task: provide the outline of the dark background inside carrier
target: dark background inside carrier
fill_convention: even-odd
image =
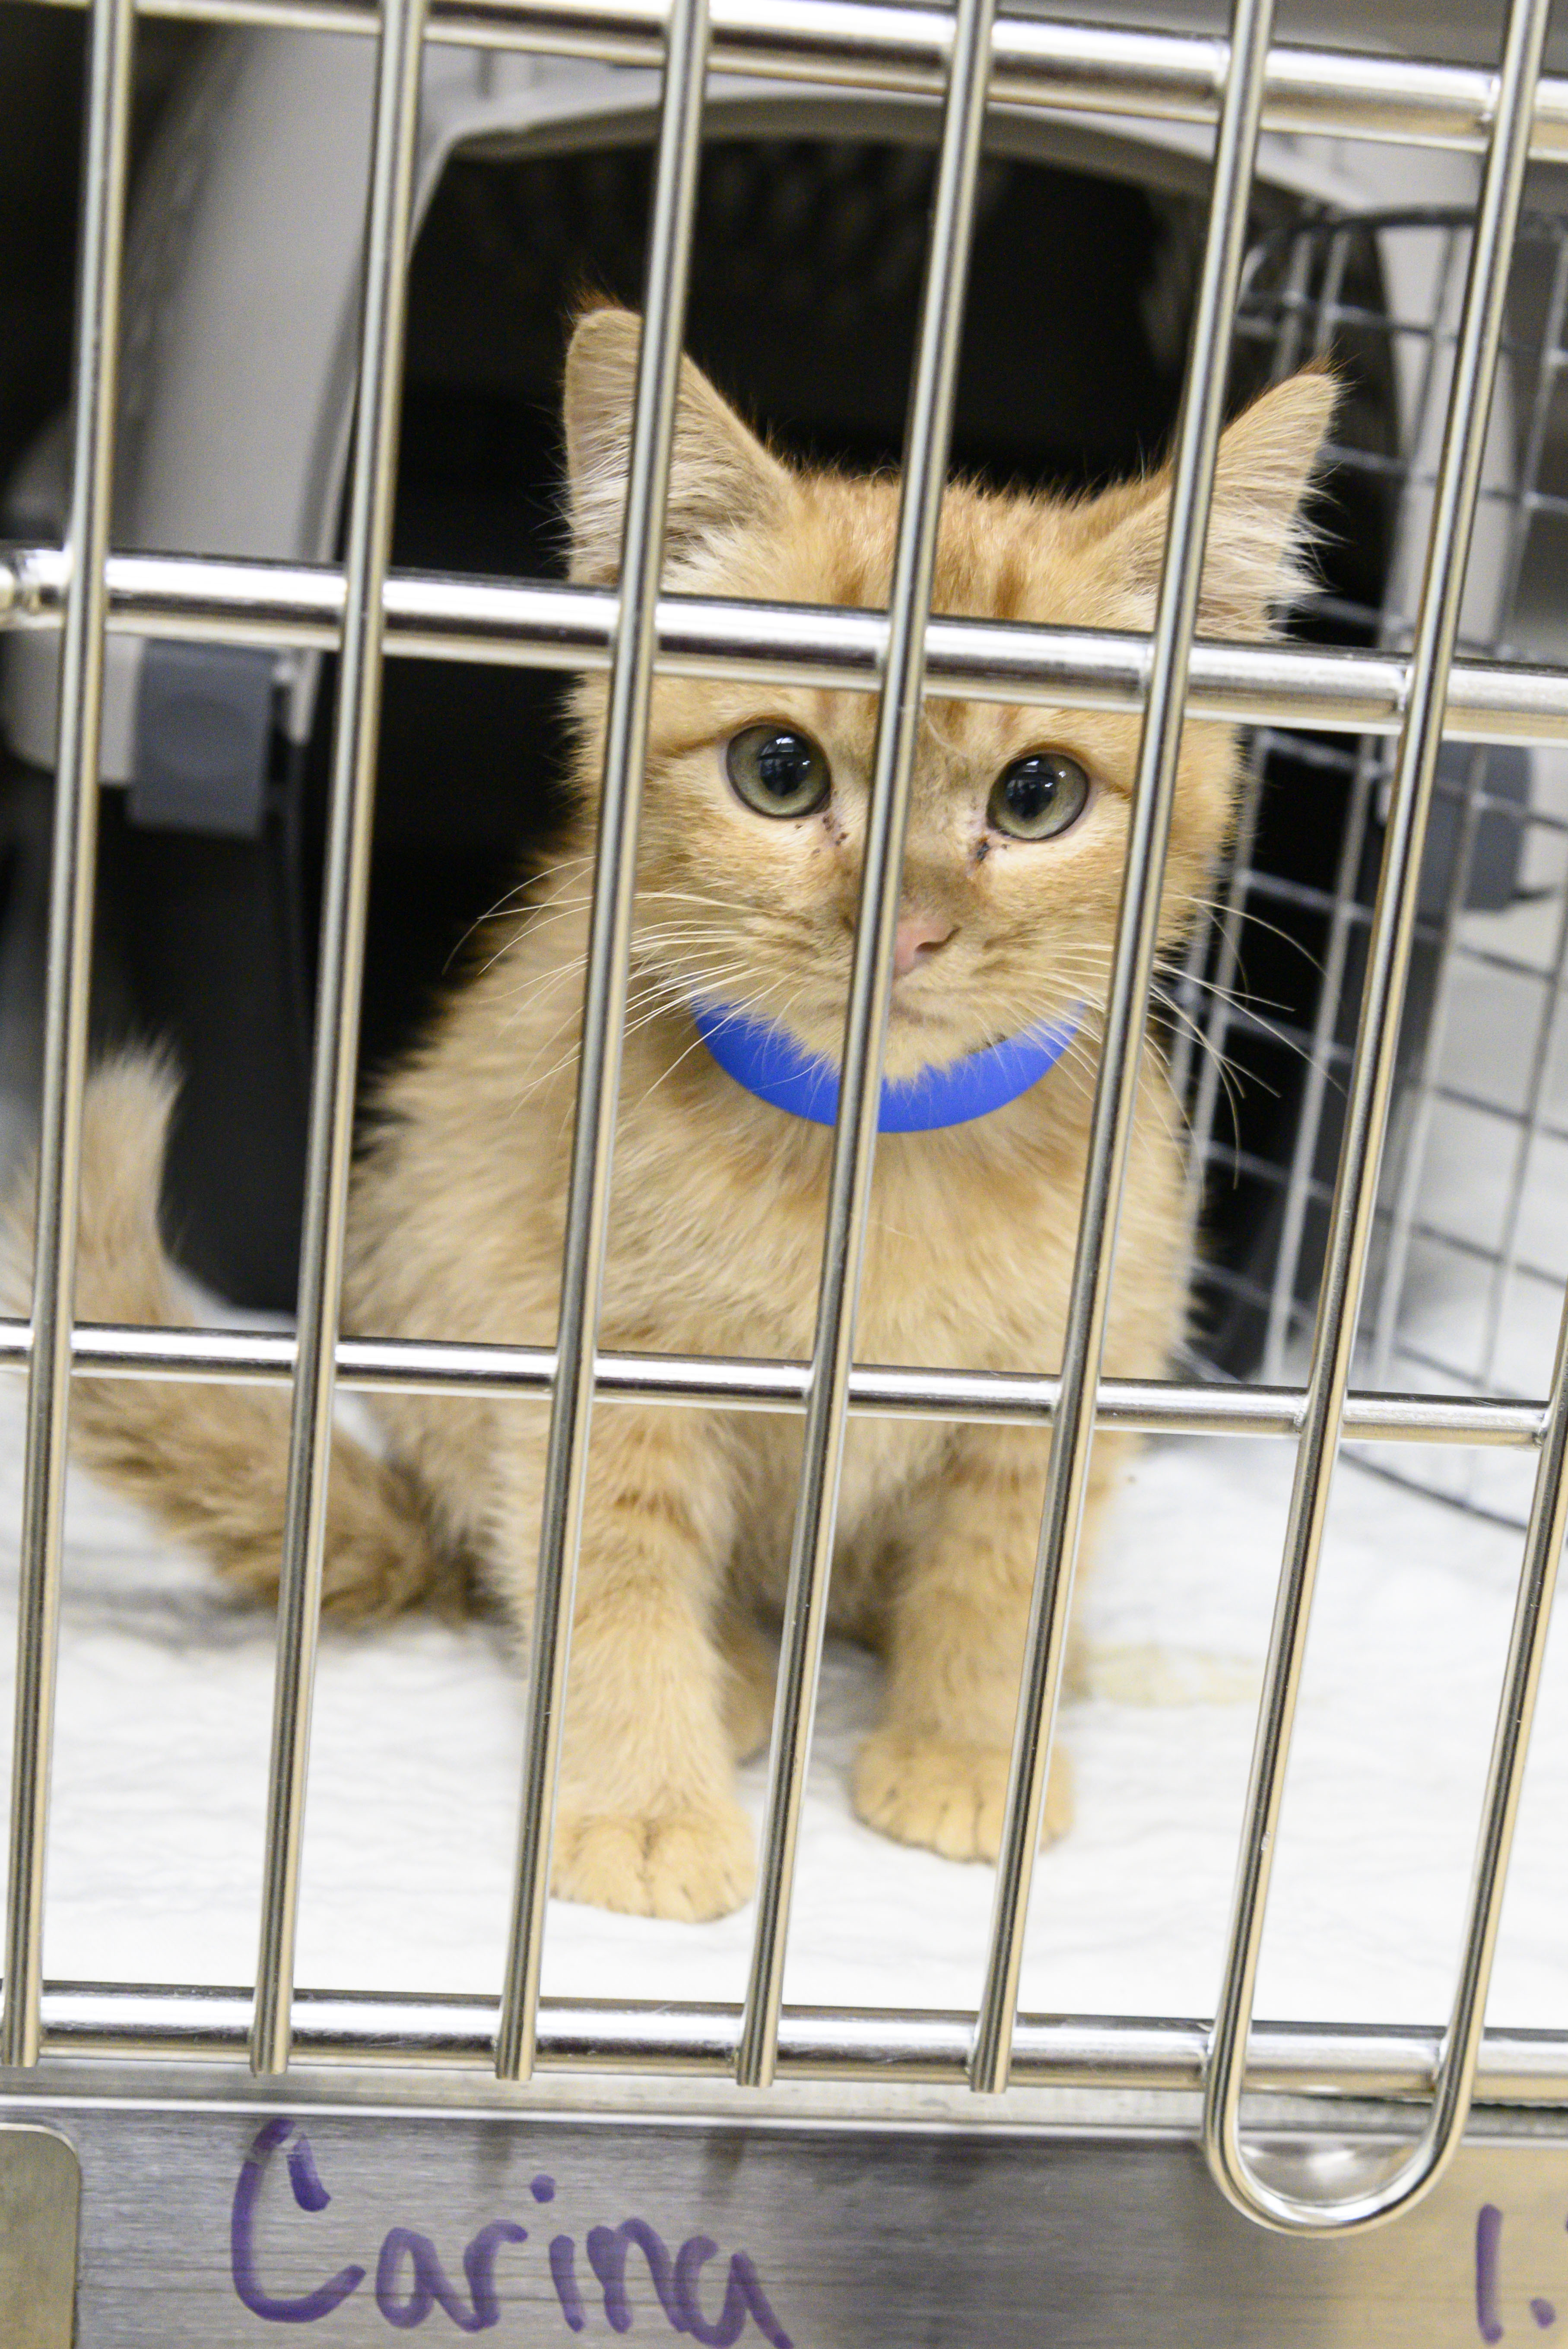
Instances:
[[[135,825],[121,793],[106,794],[100,892],[99,1034],[157,1034],[171,1041],[187,1078],[167,1173],[169,1235],[191,1268],[238,1304],[284,1310],[294,1303],[333,677],[327,663],[311,742],[302,754],[279,742],[266,826],[257,843]],[[645,145],[545,157],[461,156],[448,168],[415,249],[394,555],[398,565],[500,575],[557,577],[564,572],[558,399],[567,320],[584,289],[638,300],[650,171]],[[693,264],[687,347],[783,449],[860,466],[895,462],[900,455],[925,243],[932,161],[926,150],[879,142],[722,139],[706,150]],[[954,462],[993,481],[1090,487],[1149,464],[1169,441],[1180,390],[1189,265],[1201,222],[1192,206],[1121,181],[998,158],[985,165],[966,316]],[[408,1043],[481,919],[560,820],[563,681],[539,671],[394,661],[387,667],[362,1047],[366,1079]],[[1283,1159],[1300,1089],[1300,1056],[1260,1029],[1234,1036],[1237,1161],[1210,1190],[1210,1279],[1200,1305],[1201,1350],[1230,1369],[1247,1366],[1261,1331],[1257,1267],[1279,1187],[1245,1169]],[[1328,890],[1343,821],[1344,784],[1274,756],[1264,792],[1257,860]],[[1302,626],[1355,642],[1343,605],[1379,604],[1391,520],[1364,486],[1341,479],[1326,558],[1339,614]],[[1283,1026],[1306,1017],[1324,936],[1320,916],[1278,909],[1246,938],[1245,985]],[[1361,398],[1374,424],[1387,388],[1368,382]],[[1243,353],[1237,396],[1253,388]]]

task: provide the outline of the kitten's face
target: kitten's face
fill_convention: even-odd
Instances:
[[[912,793],[887,1050],[888,1072],[905,1077],[1104,997],[1124,859],[1139,733],[1137,715],[933,698],[922,716]],[[837,1059],[841,1042],[876,722],[874,695],[665,678],[655,686],[642,825],[635,954],[640,977],[676,1002],[699,996],[766,1017],[810,1050]],[[762,450],[688,362],[683,384],[666,541],[666,584],[689,592],[843,606],[886,607],[896,518],[893,483],[789,471]],[[933,609],[946,615],[1092,627],[1148,627],[1162,546],[1165,484],[1157,479],[1078,505],[950,486],[943,511]],[[1222,636],[1265,634],[1271,600],[1288,591],[1295,513],[1333,403],[1329,378],[1308,373],[1272,393],[1225,435],[1204,584],[1202,629]],[[607,579],[616,571],[636,321],[603,310],[580,324],[569,359],[566,410],[577,578]],[[1185,930],[1232,819],[1237,761],[1230,729],[1190,725],[1183,746],[1161,916],[1168,943]],[[603,684],[583,687],[582,783],[592,796],[602,754]]]

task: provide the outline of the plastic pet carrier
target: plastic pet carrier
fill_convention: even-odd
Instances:
[[[110,643],[103,772],[126,789],[111,805],[101,895],[99,1024],[168,1039],[186,1078],[169,1163],[170,1226],[190,1268],[238,1304],[284,1309],[294,1300],[332,662],[242,647],[118,637]],[[335,552],[353,393],[352,324],[363,179],[369,63],[359,42],[234,32],[213,37],[167,120],[137,202],[131,235],[115,512],[116,543],[173,552],[319,560]],[[585,289],[639,300],[655,88],[651,77],[574,61],[432,51],[425,75],[394,561],[425,570],[550,578],[562,567],[556,411],[566,322]],[[1004,109],[994,120],[980,183],[958,401],[954,461],[994,479],[1078,487],[1131,472],[1171,440],[1202,229],[1202,142],[1174,123],[1120,126]],[[933,170],[927,103],[720,82],[706,131],[687,339],[696,357],[787,448],[867,465],[899,457]],[[397,664],[387,678],[363,1050],[372,1068],[405,1043],[465,933],[496,901],[557,808],[560,682],[543,670]],[[1337,641],[1375,640],[1391,576],[1398,483],[1346,460],[1328,481],[1323,548]],[[1199,1350],[1230,1371],[1248,1370],[1260,1353],[1260,1260],[1278,1240],[1275,1198],[1230,1179],[1210,1185],[1206,1226],[1223,1306],[1203,1314]],[[1252,211],[1262,235],[1365,192],[1377,151],[1266,138]],[[1266,792],[1260,854],[1305,890],[1334,888],[1349,804],[1344,790]],[[1279,1069],[1263,1026],[1235,1022],[1223,1048],[1239,1068],[1241,1166],[1282,1157],[1306,1083],[1301,1057]],[[29,771],[47,770],[55,724],[54,647],[25,635],[1,647],[8,746]],[[1411,394],[1385,334],[1360,331],[1346,435],[1397,465]],[[1248,950],[1274,1019],[1306,1035],[1315,1013],[1315,914],[1295,898],[1269,912],[1300,951]],[[66,444],[62,424],[12,483],[4,526],[20,539],[59,535]],[[1420,306],[1426,285],[1388,279],[1386,249],[1368,238],[1355,244],[1358,318]],[[1240,348],[1234,398],[1265,381],[1274,354],[1251,341]],[[20,894],[41,905],[36,820]],[[1296,1289],[1309,1296],[1315,1263],[1309,1231]],[[1427,181],[1452,179],[1451,159],[1422,158]]]

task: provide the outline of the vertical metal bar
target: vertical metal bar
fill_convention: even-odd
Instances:
[[[1382,1388],[1389,1380],[1416,1208],[1435,1105],[1434,1093],[1452,1009],[1456,966],[1453,946],[1465,907],[1488,771],[1488,750],[1479,745],[1470,758],[1452,875],[1441,922],[1436,999],[1431,1009],[1414,1086],[1415,1105],[1404,1145],[1377,1300],[1371,1377]],[[1543,330],[1542,356],[1521,468],[1520,493],[1511,512],[1493,639],[1496,646],[1508,628],[1518,590],[1531,523],[1529,493],[1537,481],[1557,383],[1546,355],[1559,341],[1568,298],[1568,243],[1559,246]],[[1525,1124],[1515,1151],[1513,1204],[1522,1199],[1522,1174],[1530,1149],[1531,1118],[1541,1115],[1539,1087],[1553,1021],[1554,998],[1549,993],[1542,1004]],[[1491,1357],[1477,1367],[1481,1383],[1490,1382]],[[1493,1274],[1492,1293],[1501,1297],[1507,1279]]]
[[[1262,1374],[1265,1383],[1281,1383],[1296,1296],[1296,1284],[1351,936],[1357,911],[1357,880],[1363,857],[1380,761],[1376,740],[1363,737],[1356,765],[1333,887],[1335,908],[1332,916],[1288,1176],[1284,1216],[1273,1281]]]
[[[589,940],[572,1164],[567,1200],[555,1384],[548,1445],[533,1621],[518,1868],[496,2053],[498,2076],[521,2081],[532,2070],[557,1775],[582,1528],[634,892],[637,836],[656,636],[655,622],[697,184],[708,33],[706,0],[675,0],[669,17],[642,328],[638,359]]]
[[[1202,1035],[1206,1045],[1193,1110],[1183,1212],[1186,1231],[1195,1233],[1212,1145],[1214,1119],[1233,1010],[1233,989],[1241,961],[1241,930],[1251,881],[1264,780],[1260,771],[1246,778],[1244,801],[1233,849],[1222,908],[1217,926],[1217,943],[1212,978],[1204,982],[1200,972],[1190,968],[1186,974],[1194,999],[1188,1013],[1192,1026],[1187,1040]],[[1171,1077],[1180,1100],[1186,1097],[1174,1066]]]
[[[1398,1309],[1405,1281],[1419,1192],[1436,1102],[1436,1092],[1457,985],[1458,959],[1454,950],[1467,898],[1479,830],[1488,763],[1487,746],[1475,746],[1466,761],[1466,785],[1459,804],[1455,854],[1438,928],[1437,977],[1433,998],[1414,1076],[1406,1079],[1406,1094],[1412,1103],[1403,1141],[1373,1319],[1371,1381],[1379,1388],[1387,1383],[1393,1356]]]
[[[1184,1213],[1189,1229],[1195,1229],[1213,1147],[1213,1121],[1232,1012],[1231,993],[1240,963],[1242,925],[1252,884],[1266,754],[1253,739],[1243,808],[1228,859],[1223,911],[1216,926],[1212,978],[1207,984],[1207,1007],[1201,1001],[1210,954],[1202,925],[1196,924],[1182,974],[1189,1000],[1190,1022],[1180,1030],[1170,1061],[1170,1081],[1179,1102],[1188,1100],[1192,1060],[1201,1041],[1208,1046],[1191,1117],[1191,1140]],[[1305,225],[1293,239],[1287,269],[1278,296],[1282,319],[1269,377],[1272,383],[1284,379],[1298,365],[1309,301],[1308,284],[1312,257],[1320,242],[1316,228]],[[1249,283],[1262,249],[1255,247],[1238,295],[1243,307],[1249,296]]]
[[[382,678],[383,600],[395,496],[404,330],[425,0],[382,0],[359,354],[357,417],[346,554],[345,608],[335,722],[298,1315],[298,1339],[281,1571],[276,1672],[252,2068],[260,2075],[283,2073],[289,2063],[293,1975],[312,1701],[319,1622],[336,1346],[351,1153]]]
[[[988,86],[995,0],[957,0],[910,408],[890,594],[889,642],[879,709],[804,1436],[802,1469],[788,1580],[761,1853],[757,1921],[736,2066],[741,2086],[768,2086],[776,2064],[788,1920],[818,1681],[836,1522],[857,1303],[870,1199],[909,794],[923,702],[925,632],[934,580]]]
[[[91,978],[108,548],[110,520],[134,16],[133,0],[92,0],[81,247],[78,275],[72,490],[67,550],[69,566],[60,679],[31,1352],[28,1378],[9,1848],[9,1881],[0,2064],[30,2066],[38,2061],[44,1883],[55,1692],[82,1112]]]
[[[1094,1425],[1094,1408],[1152,971],[1190,663],[1222,416],[1227,351],[1245,247],[1248,201],[1263,94],[1274,0],[1236,0],[1231,26],[1229,67],[1216,141],[1209,223],[1173,460],[1167,538],[1151,647],[1150,690],[1141,737],[1063,1354],[987,1960],[970,2067],[975,2090],[999,2094],[1007,2083],[1025,1930],[1058,1695]]]
[[[1532,514],[1532,502],[1537,492],[1556,398],[1565,320],[1568,316],[1568,235],[1557,243],[1551,289],[1543,317],[1538,381],[1532,404],[1531,423],[1520,468],[1519,498],[1498,605],[1497,648],[1501,657],[1514,650],[1509,634],[1516,617],[1516,602],[1525,561]]]
[[[1173,991],[1186,1011],[1200,1002],[1202,991],[1200,986],[1214,947],[1212,934],[1197,924],[1188,942],[1179,982]],[[1170,1087],[1178,1102],[1185,1104],[1191,1090],[1191,1071],[1201,1030],[1195,1018],[1182,1020],[1173,1033],[1167,1066]],[[1212,1137],[1200,1123],[1200,1103],[1190,1115],[1190,1145],[1193,1164],[1200,1168],[1196,1182],[1201,1191],[1204,1171],[1212,1153]],[[1251,873],[1238,882],[1242,847],[1239,840],[1227,879],[1227,912],[1237,912]]]
[[[1414,2148],[1395,2177],[1377,2190],[1329,2204],[1305,2202],[1263,2185],[1246,2170],[1231,2106],[1230,2164],[1223,2164],[1211,2130],[1226,2123],[1215,2092],[1223,2085],[1212,2058],[1204,2146],[1222,2189],[1247,2215],[1282,2232],[1347,2232],[1388,2220],[1436,2186],[1460,2139],[1480,2054],[1486,1999],[1501,1911],[1508,1864],[1568,1516],[1568,1300],[1566,1297],[1559,1329],[1547,1420],[1535,1482],[1475,1854],[1459,1980],[1429,2116]]]
[[[1473,1869],[1464,1952],[1429,2135],[1434,2144],[1434,2174],[1459,2138],[1473,2090],[1482,2036],[1486,1999],[1501,1910],[1507,1869],[1557,1577],[1568,1525],[1568,1298],[1566,1293],[1553,1369],[1550,1412],[1535,1482]]]
[[[1501,1728],[1460,1988],[1429,2122],[1410,2159],[1380,2189],[1333,2205],[1306,2202],[1266,2186],[1252,2172],[1239,2137],[1246,2044],[1284,1780],[1369,1242],[1448,677],[1457,633],[1504,308],[1507,267],[1522,202],[1534,94],[1550,0],[1512,0],[1462,311],[1412,653],[1409,702],[1398,749],[1395,789],[1368,948],[1368,961],[1288,1526],[1242,1841],[1232,1926],[1205,2085],[1203,2147],[1214,2178],[1239,2209],[1285,2232],[1364,2227],[1408,2204],[1433,2185],[1458,2142],[1474,2071],[1525,1727],[1522,1719]],[[1556,1525],[1563,1508],[1560,1445],[1538,1482],[1529,1554],[1542,1599],[1556,1557],[1535,1558],[1536,1543]],[[1532,1693],[1539,1624],[1511,1658],[1509,1701]]]
[[[1478,1366],[1479,1383],[1486,1390],[1496,1388],[1498,1347],[1506,1297],[1518,1260],[1519,1238],[1528,1172],[1545,1114],[1545,1081],[1553,1061],[1562,1013],[1563,978],[1568,968],[1568,901],[1564,899],[1525,1092],[1527,1112],[1515,1143],[1501,1247],[1491,1277]],[[1542,336],[1540,377],[1520,481],[1524,524],[1514,533],[1511,565],[1504,584],[1501,626],[1506,631],[1511,624],[1529,536],[1529,500],[1537,489],[1562,363],[1564,324],[1568,317],[1568,235],[1560,235]]]
[[[1543,978],[1544,998],[1526,1084],[1527,1111],[1515,1142],[1501,1243],[1491,1270],[1477,1374],[1481,1391],[1497,1391],[1497,1357],[1508,1290],[1518,1267],[1521,1227],[1528,1178],[1533,1154],[1546,1120],[1548,1080],[1563,1024],[1565,984],[1568,979],[1568,900],[1566,896],[1558,923],[1553,961]]]
[[[1271,381],[1284,381],[1299,366],[1305,323],[1310,308],[1318,311],[1318,346],[1321,349],[1323,299],[1313,305],[1307,289],[1313,251],[1320,240],[1315,226],[1305,226],[1295,240],[1285,281],[1281,293],[1283,313],[1281,331],[1271,372]],[[1338,275],[1329,273],[1336,291],[1342,279],[1344,264],[1340,256],[1347,249],[1348,238],[1343,234],[1333,240],[1332,254],[1338,266]]]
[[[1357,907],[1356,892],[1371,814],[1373,789],[1381,771],[1380,744],[1364,737],[1357,764],[1334,885],[1335,910],[1331,919],[1301,1107],[1297,1120],[1280,1241],[1275,1265],[1263,1367],[1265,1383],[1283,1381],[1311,1186],[1328,1082],[1329,1064]],[[1407,442],[1411,453],[1410,473],[1427,443],[1437,382],[1441,319],[1440,310],[1426,343]],[[1316,348],[1326,351],[1346,264],[1347,238],[1336,239],[1336,263],[1325,285]],[[1398,508],[1389,568],[1390,582],[1403,577],[1410,502],[1408,486]],[[1451,232],[1439,277],[1439,302],[1451,276],[1453,240]],[[1379,639],[1387,643],[1392,632],[1385,622]]]

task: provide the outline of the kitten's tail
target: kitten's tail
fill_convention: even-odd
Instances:
[[[72,1381],[69,1433],[72,1454],[105,1482],[145,1504],[167,1531],[203,1550],[232,1587],[261,1599],[275,1595],[279,1580],[290,1411],[287,1390],[77,1378]],[[106,1062],[89,1080],[85,1099],[77,1304],[78,1319],[180,1328],[191,1319],[159,1236],[158,1207],[166,1133],[178,1086],[164,1062],[139,1053]],[[461,1584],[456,1563],[443,1557],[407,1477],[337,1430],[333,1436],[323,1600],[339,1617],[386,1617],[430,1596],[451,1603]],[[25,1316],[28,1309],[36,1180],[32,1175],[6,1207],[0,1233],[0,1288],[5,1307]]]

